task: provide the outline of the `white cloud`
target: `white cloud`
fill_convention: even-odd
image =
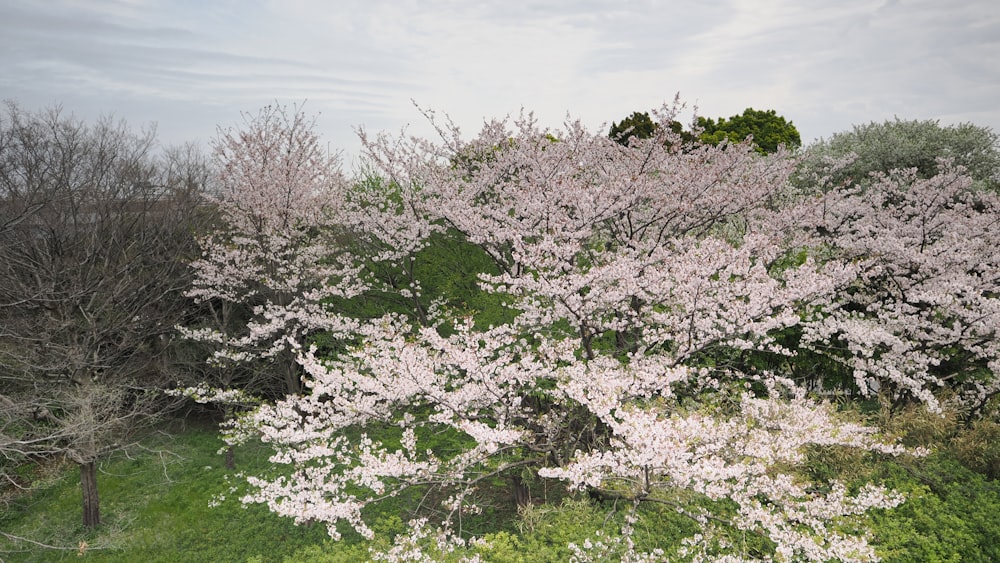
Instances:
[[[411,102],[449,114],[471,134],[484,119],[517,112],[522,106],[537,113],[545,124],[558,125],[568,112],[594,127],[670,100],[676,94],[708,116],[729,116],[749,107],[775,110],[795,122],[807,141],[864,122],[894,117],[966,120],[1000,129],[1000,13],[989,0],[942,3],[931,0],[800,2],[789,0],[703,2],[584,0],[557,3],[508,1],[268,0],[149,0],[20,2],[0,5],[0,93],[33,108],[57,102],[87,118],[111,110],[135,123],[159,121],[161,135],[167,142],[212,138],[216,126],[237,122],[241,110],[252,111],[270,102],[293,103],[308,99],[307,110],[323,112],[320,121],[332,146],[357,151],[352,126],[396,130],[411,121],[413,133],[430,132]]]

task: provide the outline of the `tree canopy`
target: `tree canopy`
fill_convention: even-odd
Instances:
[[[636,112],[618,122],[612,122],[608,137],[627,146],[632,138],[647,139],[654,136],[661,124],[653,120],[648,112]],[[672,120],[668,123],[670,131],[678,135],[682,143],[689,143],[694,140],[694,136],[683,129],[683,124],[676,120]]]
[[[64,455],[80,465],[85,526],[100,523],[95,462],[111,451],[123,447],[129,434],[144,425],[162,406],[154,395],[173,379],[171,357],[176,339],[174,325],[186,316],[188,303],[182,294],[192,284],[187,262],[195,256],[194,232],[206,173],[202,162],[183,149],[154,155],[155,136],[151,130],[137,132],[109,117],[89,125],[55,109],[31,114],[10,103],[0,118],[0,406],[0,460],[35,455]]]
[[[632,136],[641,139],[646,139],[653,136],[657,124],[653,122],[648,112],[636,112],[618,122],[613,122],[609,132],[609,137],[617,141],[622,144],[627,145]]]
[[[793,150],[801,145],[800,135],[792,123],[779,115],[773,110],[764,111],[748,108],[741,114],[726,118],[715,119],[698,116],[695,123],[700,130],[697,140],[704,144],[717,145],[725,140],[731,143],[739,143],[752,136],[755,149],[762,154],[775,153],[780,145]],[[632,138],[647,139],[653,136],[661,124],[653,120],[649,113],[636,111],[619,122],[613,122],[609,132],[609,137],[627,146]],[[667,125],[672,132],[679,135],[682,143],[689,144],[696,139],[694,134],[685,130],[680,121],[672,120]]]
[[[698,117],[697,124],[702,130],[699,137],[702,142],[715,145],[725,140],[732,142],[741,142],[751,136],[758,151],[762,153],[775,153],[781,145],[791,150],[801,146],[800,134],[792,122],[777,114],[775,110],[756,110],[748,107],[742,114],[717,119]]]
[[[921,178],[929,178],[939,171],[939,159],[949,159],[956,165],[963,167],[979,188],[995,189],[1000,188],[1000,137],[989,128],[966,123],[943,126],[936,120],[905,120],[897,119],[856,125],[850,130],[834,134],[828,139],[822,139],[806,149],[796,182],[801,186],[815,184],[817,177],[828,176],[828,184],[839,185],[852,182],[865,183],[873,182],[872,173],[887,173],[894,169],[915,169]]]
[[[292,251],[270,254],[270,269],[312,281],[303,298],[269,302],[249,328],[252,336],[271,326],[295,326],[303,311],[344,346],[320,349],[307,331],[282,331],[282,345],[301,367],[303,389],[244,413],[226,432],[230,445],[258,437],[276,450],[270,461],[293,472],[248,476],[244,504],[262,504],[299,522],[323,522],[334,539],[350,528],[368,539],[377,534],[365,507],[402,495],[417,494],[428,502],[388,552],[372,556],[392,561],[399,553],[419,553],[426,537],[449,549],[465,545],[468,522],[489,502],[481,490],[506,484],[515,503],[527,505],[558,481],[628,511],[619,545],[580,548],[580,560],[615,557],[649,560],[664,556],[662,545],[640,553],[631,541],[632,527],[649,503],[676,508],[697,535],[673,548],[690,556],[862,561],[875,555],[858,528],[865,511],[899,505],[903,497],[872,482],[860,488],[808,477],[800,466],[815,448],[847,448],[885,456],[909,451],[810,396],[794,368],[802,351],[822,354],[854,374],[850,392],[938,406],[934,392],[944,385],[975,404],[996,390],[995,279],[976,274],[943,276],[952,244],[981,228],[996,202],[971,196],[962,173],[946,169],[929,185],[903,174],[887,177],[875,201],[850,192],[841,200],[794,202],[779,199],[797,163],[788,152],[763,153],[749,139],[718,145],[683,142],[675,127],[676,106],[660,110],[648,137],[610,138],[573,121],[557,131],[540,128],[531,115],[486,124],[478,136],[465,140],[453,126],[438,126],[442,144],[422,139],[362,135],[372,178],[349,190],[311,183],[314,176],[257,172],[242,187],[273,203],[269,190],[336,199],[317,222],[296,235],[308,249],[345,225],[362,244],[336,247],[347,254],[311,266]],[[460,303],[427,299],[415,266],[427,246],[449,239],[479,248],[494,264],[477,275],[481,290],[502,297],[511,314],[485,327]],[[364,298],[372,292],[395,292],[414,306],[373,318],[353,316],[324,297]],[[221,156],[224,171],[255,151],[253,138],[285,135],[293,119],[256,119],[247,126],[271,130],[264,135],[230,135],[238,148]],[[923,247],[871,256],[875,225],[889,224],[903,238],[931,232]],[[915,217],[903,192],[921,200],[945,187],[953,191],[949,205]],[[200,263],[199,292],[224,292],[231,282],[210,263]],[[230,241],[260,238],[256,224],[231,222]],[[312,135],[302,135],[284,153],[295,154],[315,143]],[[921,221],[946,221],[956,230],[921,231]],[[942,297],[956,283],[968,294],[959,303]],[[266,358],[268,350],[250,345],[241,353]],[[339,264],[356,268],[328,273],[312,275]],[[222,256],[235,247],[228,241],[216,251]],[[927,264],[910,278],[913,261]],[[857,215],[821,214],[827,208]],[[900,286],[907,296],[885,295]]]

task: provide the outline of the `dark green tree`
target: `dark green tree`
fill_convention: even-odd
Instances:
[[[633,114],[617,123],[613,122],[608,136],[623,145],[628,146],[631,138],[646,139],[654,136],[660,125],[652,120],[648,112],[633,112]],[[670,121],[669,127],[673,133],[680,135],[683,144],[687,144],[695,140],[694,134],[683,130],[683,125],[677,121]]]
[[[629,141],[632,137],[637,137],[641,139],[649,138],[654,135],[657,125],[651,118],[648,112],[633,112],[630,116],[623,119],[619,122],[613,122],[609,133],[609,137],[624,145],[628,145]]]
[[[700,140],[708,144],[717,145],[725,140],[735,143],[744,141],[750,135],[759,153],[768,154],[776,152],[781,144],[790,149],[801,146],[800,134],[791,121],[788,121],[773,110],[756,110],[748,107],[742,114],[716,120],[711,118],[699,117],[696,124],[702,129]]]

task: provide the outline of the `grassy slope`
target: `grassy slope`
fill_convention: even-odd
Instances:
[[[84,530],[80,524],[80,496],[77,470],[70,464],[46,467],[33,494],[6,501],[0,516],[0,531],[66,549],[59,551],[0,538],[0,561],[114,561],[141,562],[312,561],[326,563],[361,560],[367,552],[356,534],[345,533],[342,542],[329,542],[324,526],[297,526],[259,506],[242,508],[235,494],[214,509],[208,505],[214,496],[230,488],[214,425],[203,422],[174,423],[146,438],[141,449],[105,461],[101,466],[100,480],[103,524],[96,530]],[[874,542],[885,561],[1000,561],[1000,483],[968,468],[955,457],[955,441],[937,437],[940,453],[918,460],[871,460],[855,454],[815,456],[810,464],[814,477],[865,481],[871,477],[907,494],[908,501],[893,511],[876,511],[871,516]],[[522,561],[565,560],[567,541],[579,542],[597,529],[615,530],[603,508],[584,503],[571,508],[545,508],[524,520],[518,535],[505,511],[493,512],[477,533],[501,530],[506,545],[484,554],[489,561]],[[372,519],[380,532],[400,531],[415,498],[399,499],[397,504],[381,507]],[[653,546],[675,544],[681,522],[667,515],[649,520],[639,536],[649,535]],[[267,449],[245,447],[237,451],[237,470],[260,474],[267,466]],[[994,460],[999,454],[996,440],[986,440],[974,449]],[[999,432],[970,431],[958,436],[995,438]],[[923,416],[911,418],[925,425],[934,420]],[[82,541],[89,545],[81,555],[78,547]]]
[[[11,501],[0,518],[0,530],[50,545],[71,548],[63,551],[44,549],[25,542],[13,542],[0,538],[0,561],[58,561],[207,562],[244,561],[258,554],[265,561],[278,561],[307,545],[323,543],[327,535],[323,526],[302,527],[293,525],[291,520],[273,516],[260,506],[242,508],[235,497],[212,509],[208,505],[213,496],[228,489],[222,456],[217,453],[221,443],[213,426],[206,423],[175,424],[144,439],[144,449],[136,449],[128,456],[119,454],[101,464],[99,480],[103,524],[95,531],[82,529],[78,474],[72,465],[47,470],[53,475],[32,495]],[[266,463],[267,450],[245,448],[237,452],[237,470],[255,471]],[[80,541],[89,545],[82,558],[79,553]]]

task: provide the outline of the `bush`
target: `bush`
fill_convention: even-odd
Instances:
[[[958,460],[968,468],[995,480],[1000,478],[1000,424],[992,420],[983,419],[973,422],[971,426],[958,433],[952,441],[951,448]]]
[[[879,472],[889,485],[907,496],[906,502],[895,510],[874,512],[870,518],[877,553],[886,561],[999,561],[1000,555],[1000,485],[967,468],[947,453],[932,455],[923,460],[904,465],[891,462],[880,465]]]

